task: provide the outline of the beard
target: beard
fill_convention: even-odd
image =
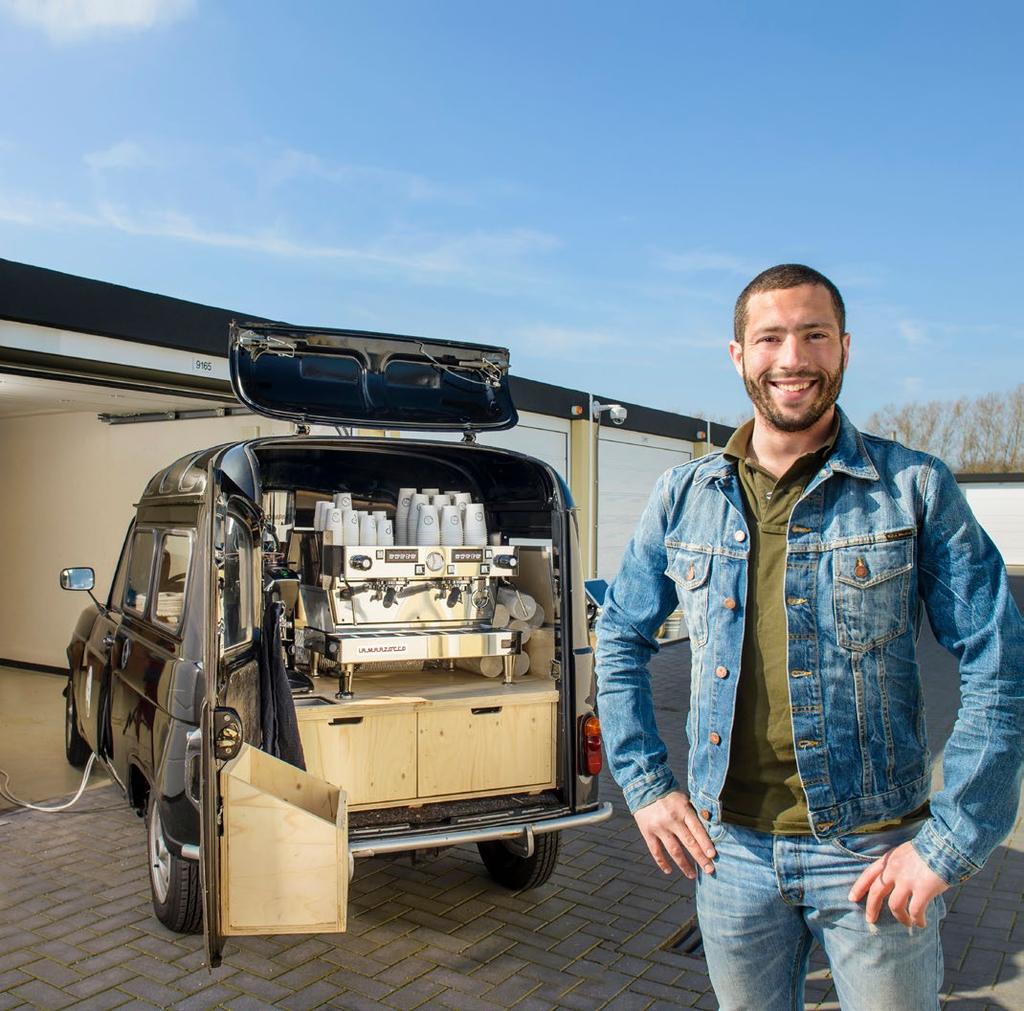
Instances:
[[[785,373],[773,374],[769,371],[756,378],[751,377],[744,365],[743,374],[744,385],[755,409],[775,430],[791,433],[804,431],[814,426],[834,405],[841,391],[844,374],[844,367],[842,362],[835,371],[815,370],[804,370],[791,374]],[[796,381],[817,381],[817,395],[810,404],[796,412],[780,407],[773,399],[769,386],[769,382]]]

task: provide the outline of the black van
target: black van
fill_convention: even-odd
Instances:
[[[296,423],[296,435],[225,444],[190,454],[156,473],[137,504],[106,603],[83,612],[68,647],[67,757],[77,767],[95,753],[146,822],[154,910],[164,925],[181,932],[205,929],[210,967],[218,965],[225,935],[345,930],[348,884],[356,858],[475,842],[492,877],[509,888],[529,888],[548,879],[557,861],[561,831],[607,819],[612,809],[596,796],[601,753],[579,534],[571,497],[560,475],[538,459],[476,444],[476,433],[515,425],[505,349],[364,332],[234,323],[229,336],[232,384],[238,399],[258,413]],[[393,430],[460,432],[461,443],[382,437]],[[64,588],[92,590],[92,569],[64,569]],[[337,426],[338,435],[309,435],[310,425]]]

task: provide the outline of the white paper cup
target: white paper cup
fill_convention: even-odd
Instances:
[[[472,500],[472,495],[468,492],[451,492],[453,503],[460,505],[468,505]]]
[[[379,546],[392,546],[394,543],[394,528],[393,521],[389,519],[378,520],[377,527],[377,542]]]
[[[359,529],[359,516],[357,511],[353,510],[343,510],[343,543],[347,546],[357,546],[359,543],[360,530]]]
[[[376,546],[377,542],[377,523],[373,516],[365,514],[360,517],[359,544],[365,546]]]
[[[431,495],[431,503],[439,509],[439,510],[445,506],[451,504],[451,500],[449,495],[445,493]]]
[[[398,544],[408,544],[409,542],[406,538],[409,512],[416,492],[416,488],[400,488],[398,493],[394,523],[394,535]]]
[[[487,544],[486,516],[483,504],[471,502],[466,505],[463,520],[463,530],[464,544],[472,546],[483,546]]]
[[[442,545],[451,546],[459,546],[463,544],[463,532],[461,515],[458,505],[448,504],[442,506],[440,516],[440,536]]]
[[[333,506],[324,511],[325,523],[324,528],[325,532],[330,532],[334,538],[333,544],[343,544],[343,528],[344,514],[342,509]]]
[[[334,494],[333,498],[334,506],[339,509],[350,509],[353,507],[352,498],[352,494],[349,492],[339,492]]]
[[[421,493],[429,497],[440,493],[440,488],[425,488],[421,489]]]
[[[429,503],[421,503],[417,514],[416,537],[416,544],[422,546],[435,546],[440,544],[439,518],[437,508]]]
[[[322,531],[326,528],[326,511],[333,507],[333,500],[317,500],[315,504],[314,521],[314,529]]]
[[[528,621],[532,618],[537,609],[537,603],[532,596],[507,586],[502,586],[497,589],[497,601],[507,608],[513,620]]]
[[[417,533],[419,508],[423,505],[429,505],[429,498],[426,494],[418,493],[413,495],[407,520],[403,543],[411,545],[418,543],[416,539]]]

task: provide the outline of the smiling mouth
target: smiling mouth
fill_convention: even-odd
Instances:
[[[769,381],[769,385],[778,390],[788,393],[797,393],[802,392],[814,385],[815,380],[799,380],[795,381],[791,380],[789,381]]]

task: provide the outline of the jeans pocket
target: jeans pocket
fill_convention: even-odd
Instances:
[[[836,548],[833,559],[835,620],[838,644],[845,648],[861,652],[865,652],[901,635],[907,629],[910,580],[913,563],[913,538]]]
[[[856,833],[833,838],[830,842],[843,853],[867,864],[873,862],[890,850],[914,838],[924,823],[920,818],[893,827],[874,832]]]
[[[711,570],[711,554],[683,548],[670,548],[670,560],[666,573],[676,584],[678,600],[683,614],[692,647],[700,647],[706,644],[708,637],[708,600]]]

